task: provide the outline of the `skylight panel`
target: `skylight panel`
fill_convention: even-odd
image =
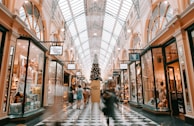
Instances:
[[[78,32],[80,32],[86,29],[86,20],[84,14],[80,15],[79,17],[75,18],[76,26],[77,24],[78,28],[77,26]],[[80,24],[81,24],[81,25],[80,26]]]
[[[78,47],[77,49],[79,54],[83,53],[83,51],[81,47]]]
[[[69,31],[70,31],[72,36],[76,36],[77,35],[77,31],[76,31],[74,23],[71,23],[70,27],[69,25]]]
[[[88,42],[87,42],[83,44],[82,47],[85,51],[87,48],[88,50],[89,46]]]
[[[105,49],[105,51],[108,47],[108,44],[102,41],[101,44],[101,48]]]
[[[75,46],[80,46],[80,43],[78,38],[77,37],[74,41]]]
[[[80,55],[81,60],[82,59],[84,58],[84,54],[82,52]]]
[[[114,26],[116,19],[111,16],[107,14],[106,13],[104,20],[104,27],[103,28],[111,32],[113,31]]]
[[[106,55],[106,51],[102,49],[100,51],[101,56],[102,55]]]
[[[82,32],[79,36],[80,36],[81,43],[86,42],[84,41],[88,41],[88,38],[87,31]]]
[[[112,53],[113,48],[109,47],[108,50],[109,53]]]
[[[88,48],[84,53],[86,56],[90,55],[90,52]]]
[[[60,8],[65,19],[67,21],[71,19],[72,19],[71,13],[69,8],[67,0],[60,0],[59,3]]]
[[[104,30],[103,29],[102,40],[107,41],[109,41],[111,37],[111,34],[107,32]]]
[[[110,46],[112,47],[116,44],[116,40],[112,38],[110,42]]]
[[[117,22],[114,30],[114,34],[118,36],[119,36],[120,32],[121,32],[122,28],[121,24]]]

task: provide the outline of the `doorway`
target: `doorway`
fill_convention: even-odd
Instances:
[[[171,102],[170,107],[172,111],[172,114],[175,115],[179,115],[179,113],[185,113],[185,109],[183,95],[182,83],[181,78],[179,66],[179,62],[178,61],[167,65],[167,72],[169,89],[170,98]]]

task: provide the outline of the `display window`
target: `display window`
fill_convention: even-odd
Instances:
[[[156,95],[155,97],[155,90],[154,79],[153,68],[152,63],[153,65],[152,59],[152,55],[151,50],[148,50],[146,53],[141,56],[141,60],[142,74],[142,80],[144,92],[143,97],[144,95],[144,104],[154,107],[155,107],[158,102],[159,101],[155,99]]]
[[[131,63],[133,64],[130,64],[129,70],[130,74],[129,72],[130,78],[130,90],[131,94],[130,97],[131,95],[130,99],[131,101],[136,102],[137,102],[137,90],[136,77],[135,66],[135,62]]]
[[[156,98],[158,102],[157,105],[157,109],[158,107],[161,111],[162,109],[164,110],[168,110],[168,104],[167,89],[165,79],[165,77],[164,64],[162,52],[162,48],[154,48],[152,49],[153,57],[154,72],[154,76],[156,88]]]
[[[141,68],[140,61],[136,61],[136,68],[135,66],[136,70],[136,75],[137,89],[137,102],[140,104],[144,103],[143,102],[142,88],[142,83],[141,72]]]
[[[178,52],[176,43],[173,39],[171,43],[164,47],[165,52],[166,64],[165,62],[166,68],[166,72],[168,87],[170,95],[169,100],[172,100],[169,103],[172,111],[174,115],[178,115],[180,113],[185,113],[185,107],[183,95],[182,81],[181,77],[179,61],[178,56]]]
[[[13,71],[11,88],[10,93],[10,109],[9,114],[13,115],[22,114],[35,110],[39,109],[41,107],[42,101],[42,91],[43,85],[44,57],[44,52],[38,47],[30,40],[22,39],[18,39],[17,41],[15,55],[13,67]]]
[[[48,93],[48,105],[53,105],[55,101],[54,102],[54,97],[57,96],[62,96],[64,95],[63,84],[63,69],[62,65],[58,63],[55,61],[50,61],[49,66],[49,78]]]

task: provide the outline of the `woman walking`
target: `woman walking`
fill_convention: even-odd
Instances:
[[[79,85],[77,91],[77,109],[80,109],[81,103],[81,101],[83,97],[83,88],[82,90],[81,85]]]

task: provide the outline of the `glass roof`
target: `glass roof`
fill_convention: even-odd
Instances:
[[[85,74],[89,75],[91,70],[91,68],[93,61],[93,55],[90,53],[94,51],[89,48],[94,46],[90,45],[90,39],[92,41],[92,38],[88,38],[89,31],[87,27],[86,15],[86,11],[90,11],[85,9],[87,4],[84,4],[84,0],[59,0],[59,2],[58,3],[63,14],[68,28],[71,34],[74,43],[75,49],[76,49],[79,56],[79,60],[81,60],[82,66],[85,70],[84,69]],[[106,67],[109,61],[113,51],[115,45],[122,29],[129,12],[130,9],[134,1],[130,0],[106,0],[106,4],[105,9],[103,16],[104,21],[102,29],[99,29],[102,31],[102,35],[100,40],[102,41],[94,48],[99,48],[98,61],[101,69],[101,73],[103,73],[103,71]],[[101,2],[100,0],[92,1],[92,0],[89,2]],[[91,15],[93,19],[95,15]]]

